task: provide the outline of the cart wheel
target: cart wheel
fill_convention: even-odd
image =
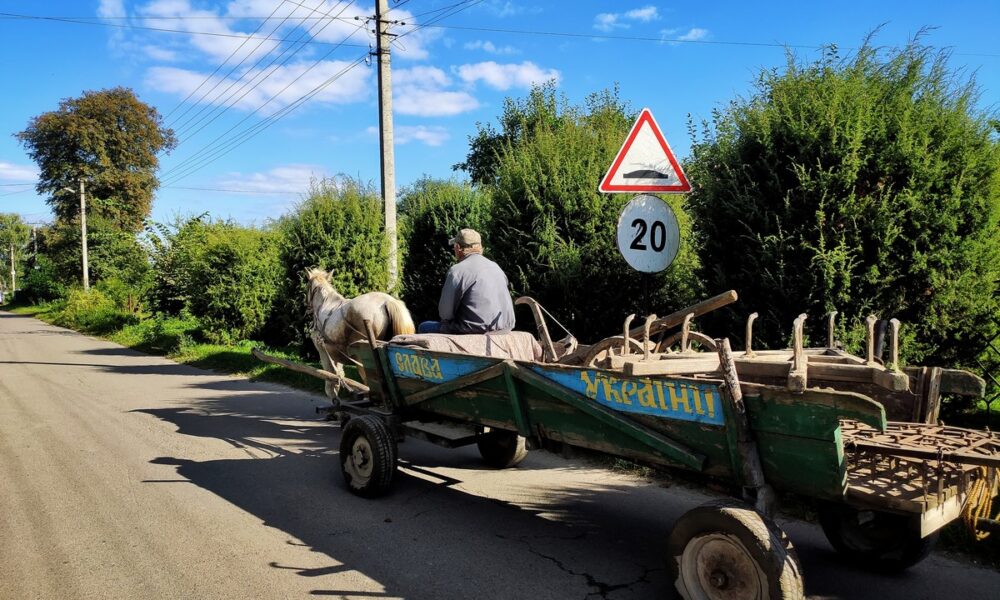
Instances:
[[[922,539],[906,517],[883,512],[859,510],[842,503],[824,503],[819,510],[819,521],[828,540],[837,551],[856,564],[878,571],[900,571],[913,566],[927,557],[938,540],[939,531]]]
[[[387,492],[391,485],[396,471],[397,453],[396,444],[384,422],[374,415],[362,415],[350,419],[343,430],[340,445],[340,458],[342,474],[351,492],[364,497],[376,497]]]
[[[498,429],[492,429],[478,435],[476,443],[482,458],[486,464],[495,468],[502,469],[515,466],[521,462],[527,457],[528,451],[525,444],[525,438],[518,435],[517,433]]]
[[[669,567],[679,594],[687,600],[783,600],[802,599],[804,593],[800,566],[791,544],[784,532],[776,525],[747,506],[734,501],[717,501],[700,506],[684,514],[676,523],[669,539]]]

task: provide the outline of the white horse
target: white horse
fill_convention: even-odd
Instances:
[[[337,292],[330,282],[329,272],[319,269],[308,269],[308,304],[313,318],[312,333],[311,337],[319,353],[324,369],[344,378],[343,364],[352,360],[346,355],[349,344],[367,339],[365,320],[370,321],[377,340],[387,340],[396,335],[415,333],[415,327],[411,316],[404,303],[388,294],[377,292],[366,293],[349,300]],[[327,380],[326,393],[333,401],[339,392],[340,384]]]

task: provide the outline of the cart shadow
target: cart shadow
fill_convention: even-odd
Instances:
[[[605,598],[654,598],[673,588],[664,569],[666,538],[674,521],[685,512],[708,499],[704,493],[681,487],[637,486],[609,476],[607,483],[595,484],[592,472],[586,481],[571,476],[553,479],[558,471],[594,471],[594,467],[542,452],[532,453],[520,468],[501,472],[483,468],[474,449],[447,450],[412,439],[400,446],[400,467],[391,494],[376,500],[361,499],[346,491],[338,467],[339,428],[313,417],[308,402],[284,402],[281,394],[259,392],[198,401],[185,408],[137,410],[172,424],[180,434],[219,439],[246,451],[249,458],[199,461],[165,455],[152,462],[175,467],[178,475],[260,519],[263,525],[284,532],[290,545],[303,546],[330,561],[326,566],[285,564],[279,560],[265,561],[271,569],[291,570],[315,583],[311,595],[334,596],[470,598],[580,598],[593,595]],[[891,578],[857,569],[839,560],[809,523],[782,520],[801,558],[808,594],[826,598],[913,598],[912,593],[895,592],[896,583],[906,582],[902,589],[954,590],[962,579],[940,581],[940,571],[925,566]],[[355,591],[358,575],[381,584],[382,593]]]

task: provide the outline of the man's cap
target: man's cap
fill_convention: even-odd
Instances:
[[[480,234],[474,230],[468,228],[459,230],[458,234],[449,240],[449,244],[455,245],[456,244],[462,247],[469,247],[479,245],[482,243]]]

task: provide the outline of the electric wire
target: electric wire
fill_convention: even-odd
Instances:
[[[300,45],[292,51],[294,45],[287,47],[276,57],[269,62],[263,69],[226,98],[223,102],[223,106],[243,90],[244,92],[230,104],[219,111],[220,107],[216,106],[204,117],[189,125],[191,120],[185,122],[177,133],[180,135],[186,133],[188,140],[216,120],[270,77],[282,67],[303,48],[305,44]],[[313,33],[312,30],[319,22],[311,26],[304,34],[300,35],[299,40],[308,37],[313,38],[324,30],[333,22],[328,20],[319,30]],[[244,79],[242,75],[240,78],[233,82],[211,102],[217,101],[226,93]],[[197,125],[213,114],[216,114],[209,121],[191,133],[190,129]],[[269,53],[263,56],[243,75],[254,71]],[[274,64],[289,52],[290,49],[292,52],[284,60],[269,72],[267,72]],[[202,107],[195,116],[195,118],[209,108],[210,104]],[[338,16],[353,4],[355,0],[351,0],[338,14]],[[328,56],[339,47],[335,46],[324,57]],[[261,75],[265,75],[255,83],[254,83]],[[335,7],[326,16],[333,12],[337,8]],[[319,61],[313,65],[314,67]],[[317,9],[310,9],[314,11]]]
[[[177,105],[163,117],[166,119],[189,100],[193,95],[213,77],[249,42],[251,38],[246,38],[223,62]],[[281,0],[268,18],[261,22],[257,29],[251,35],[251,37],[257,34],[262,29],[265,24],[286,2],[286,0]],[[227,78],[240,65],[237,65],[223,78]],[[205,95],[203,95],[196,103],[204,99]],[[253,53],[251,51],[247,56]]]
[[[287,90],[291,86],[304,76],[316,66],[326,59],[338,47],[334,47],[323,56],[316,61],[311,66],[290,82],[281,90],[270,98],[256,109],[238,122],[225,132],[220,135],[193,155],[168,171],[163,177],[167,177],[181,169],[186,169],[191,163],[205,155],[210,154],[217,149],[212,148],[218,144],[225,145],[224,138],[272,101]],[[359,25],[355,29],[345,40],[345,41],[362,29],[363,25]],[[233,139],[238,138],[242,133],[233,135]],[[330,84],[326,82],[323,87]],[[362,59],[367,55],[365,54]]]
[[[189,176],[207,166],[238,147],[253,137],[261,133],[282,118],[306,102],[352,69],[365,62],[367,51],[339,72],[291,104],[239,134],[209,154],[203,157],[200,164],[189,165],[183,169],[174,168],[172,174],[164,177],[166,184],[171,184]]]

